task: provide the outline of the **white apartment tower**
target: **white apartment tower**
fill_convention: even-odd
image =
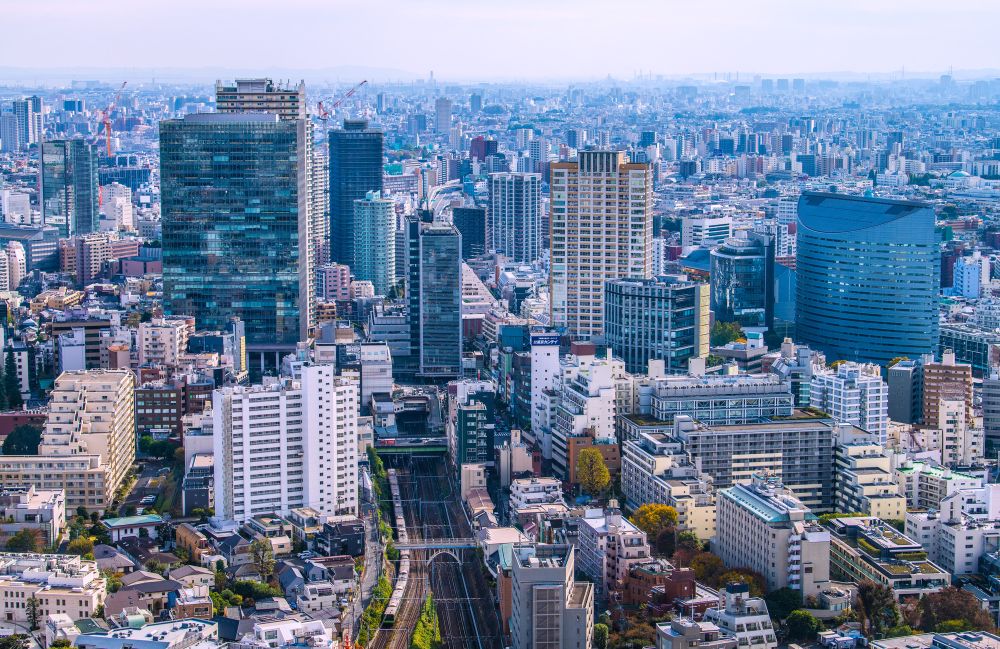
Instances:
[[[588,338],[603,335],[604,281],[625,277],[649,278],[652,270],[652,170],[648,163],[629,163],[625,152],[607,151],[580,151],[576,161],[552,163],[551,170],[551,271],[550,275],[552,323],[555,327],[564,327],[573,338]]]
[[[488,221],[489,248],[515,262],[531,263],[540,257],[543,238],[541,228],[542,223],[540,198],[541,176],[536,173],[496,173],[489,176],[490,195]]]
[[[241,522],[261,513],[285,514],[293,508],[310,507],[326,515],[357,514],[358,383],[337,376],[331,365],[301,365],[296,378],[269,379],[263,386],[218,388],[213,394],[216,511],[219,516]]]
[[[838,422],[849,423],[876,436],[880,444],[886,444],[888,425],[888,386],[881,376],[881,368],[876,364],[861,364],[850,362],[843,362],[834,370],[816,373],[811,381],[810,390],[810,405],[827,413]]]

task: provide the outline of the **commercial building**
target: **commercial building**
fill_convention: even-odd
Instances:
[[[888,416],[891,421],[903,423],[919,423],[922,417],[923,399],[922,393],[923,387],[923,374],[920,360],[900,360],[888,368],[887,374],[888,394]]]
[[[352,268],[355,280],[372,282],[376,295],[387,296],[396,283],[396,221],[395,204],[393,200],[381,197],[380,192],[366,192],[365,198],[354,200],[354,249],[362,253],[356,255]]]
[[[512,649],[562,649],[569,646],[587,649],[592,646],[594,615],[594,584],[575,581],[574,572],[575,563],[573,546],[538,544],[538,545],[514,545],[512,561],[512,585],[510,629]]]
[[[940,329],[940,342],[939,349],[940,353],[950,350],[954,352],[957,362],[972,364],[974,375],[978,377],[986,376],[990,373],[992,361],[1000,344],[1000,333],[993,328],[985,329],[979,326],[963,323],[942,323]]]
[[[902,494],[906,497],[908,508],[929,509],[938,509],[943,499],[961,490],[979,488],[986,482],[983,476],[951,469],[932,462],[903,459],[894,464],[893,473]]]
[[[733,220],[731,216],[719,214],[702,214],[683,218],[681,228],[681,244],[684,248],[699,247],[709,248],[719,244],[732,236],[733,232]]]
[[[455,465],[460,467],[466,464],[480,464],[493,466],[495,454],[494,439],[496,424],[496,395],[495,386],[490,382],[485,381],[463,380],[450,383],[448,387],[449,395],[449,445]]]
[[[497,173],[489,175],[489,218],[488,222],[489,250],[502,255],[514,262],[531,263],[540,257],[542,245],[542,220],[540,194],[541,176],[536,173]]]
[[[97,154],[92,145],[81,139],[44,141],[40,145],[40,203],[43,225],[57,227],[60,237],[67,237],[94,232],[99,226],[99,192],[97,166]]]
[[[462,373],[463,332],[462,327],[462,280],[461,235],[452,224],[426,223],[412,217],[407,224],[408,242],[408,276],[406,289],[409,301],[408,319],[410,330],[411,349],[416,355],[415,370],[418,376],[428,379],[455,378]]]
[[[837,579],[856,582],[871,580],[891,588],[899,601],[915,599],[945,588],[950,582],[950,575],[927,558],[927,553],[919,544],[880,519],[869,517],[845,517],[832,519],[828,523],[831,532],[830,557],[830,573]]]
[[[580,151],[576,161],[552,163],[550,167],[551,259],[551,320],[553,327],[564,328],[573,338],[588,338],[603,335],[604,299],[604,281],[625,277],[649,278],[652,268],[652,170],[648,164],[627,162],[626,152],[598,151]]]
[[[940,279],[940,257],[933,209],[920,203],[854,196],[806,192],[800,198],[798,210],[797,248],[796,321],[799,341],[826,354],[828,359],[878,363],[885,366],[895,357],[917,358],[937,350],[939,335],[938,299]]]
[[[778,644],[765,601],[761,598],[751,597],[749,593],[749,586],[745,583],[731,583],[726,586],[723,606],[707,609],[703,615],[703,620],[715,624],[723,633],[736,639],[739,646],[757,647],[761,649],[777,649]]]
[[[354,201],[365,198],[368,192],[383,192],[383,132],[378,128],[369,128],[367,121],[362,119],[352,120],[344,120],[342,129],[334,129],[329,132],[330,210],[331,260],[354,267],[357,261],[355,254]]]
[[[829,414],[836,421],[848,423],[874,435],[880,444],[886,444],[888,425],[888,387],[881,377],[881,369],[878,365],[843,362],[834,371],[819,371],[814,374],[810,389],[810,402],[811,406]]]
[[[764,577],[768,591],[787,587],[801,592],[803,597],[815,596],[829,584],[830,533],[818,524],[816,516],[772,475],[760,473],[754,475],[750,484],[737,484],[719,491],[717,526],[713,549],[729,568],[750,568]]]
[[[63,614],[75,620],[93,617],[103,608],[106,595],[106,582],[94,561],[84,560],[76,555],[20,553],[0,553],[0,616],[4,621],[25,624],[30,622],[28,601],[34,598],[37,602],[39,621],[43,623],[51,616]]]
[[[40,546],[57,546],[66,524],[65,495],[62,490],[37,490],[33,484],[19,486],[7,485],[0,489],[0,543],[5,547],[11,537],[26,530],[36,535]]]
[[[286,514],[293,508],[311,507],[324,514],[357,514],[358,394],[356,382],[336,376],[332,365],[302,365],[296,378],[266,379],[262,386],[221,388],[213,393],[214,467],[216,513],[226,519],[245,521],[259,514],[271,513]]]
[[[873,440],[862,440],[848,441],[842,440],[835,448],[835,512],[855,512],[887,520],[901,520],[906,511],[906,500],[893,473],[891,455],[884,447]]]
[[[233,315],[244,321],[249,350],[260,354],[251,365],[256,374],[264,367],[276,367],[281,350],[288,351],[305,338],[310,324],[312,280],[308,247],[309,224],[307,134],[306,120],[280,120],[277,115],[262,113],[190,114],[183,119],[163,121],[160,126],[163,232],[164,305],[166,313],[192,315],[202,329],[223,330]]]
[[[579,554],[579,569],[591,579],[594,585],[595,596],[598,601],[606,601],[611,592],[622,592],[631,566],[651,558],[651,553],[646,534],[625,518],[613,501],[607,510],[588,509],[579,521],[576,547]]]
[[[774,239],[768,235],[750,231],[746,236],[727,238],[724,243],[711,251],[711,307],[715,322],[735,322],[744,328],[768,330],[773,329],[775,296],[774,261],[775,254]]]
[[[482,256],[487,252],[487,208],[475,207],[454,207],[452,211],[452,222],[462,235],[462,259],[466,260]]]
[[[953,575],[974,575],[980,573],[980,560],[984,554],[995,551],[1000,545],[1000,484],[988,484],[975,489],[962,489],[943,498],[938,509],[906,512],[905,517],[905,534],[916,541],[927,551],[931,560]]]
[[[652,389],[652,415],[660,422],[672,423],[677,415],[685,415],[705,425],[737,424],[759,422],[778,417],[789,417],[793,414],[794,398],[790,390],[790,384],[773,375],[710,375],[702,377],[686,376],[668,377],[656,379]]]
[[[604,340],[616,356],[624,360],[628,372],[637,374],[646,372],[650,359],[662,360],[667,373],[682,373],[688,371],[688,363],[691,358],[708,356],[709,346],[709,292],[707,284],[689,281],[683,276],[661,276],[653,279],[631,278],[612,280],[605,283],[604,308]]]

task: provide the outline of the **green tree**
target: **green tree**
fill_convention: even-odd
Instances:
[[[18,426],[5,438],[2,447],[3,455],[37,455],[42,433],[41,428],[31,425],[23,424]]]
[[[735,322],[716,322],[712,327],[710,333],[710,344],[714,347],[720,347],[737,340],[743,337],[743,333],[740,325]]]
[[[701,551],[702,547],[701,541],[693,531],[686,530],[679,533],[677,537],[676,548],[678,550],[685,550],[689,552],[694,553]]]
[[[72,646],[72,642],[65,638],[60,638],[53,640],[49,647],[51,649],[66,649]]]
[[[668,557],[674,554],[676,546],[676,528],[673,526],[663,527],[656,536],[654,542],[655,553]]]
[[[585,492],[591,495],[596,495],[602,492],[610,482],[610,472],[602,455],[597,448],[585,448],[579,452],[576,464],[576,478]]]
[[[9,409],[13,410],[20,409],[23,404],[23,399],[21,395],[19,377],[12,347],[8,347],[5,360],[3,381]]]
[[[663,529],[675,527],[678,521],[678,514],[675,508],[661,503],[647,503],[636,509],[630,519],[634,525],[646,533],[648,538],[656,539],[658,535]]]
[[[265,582],[269,580],[275,569],[275,560],[272,546],[270,540],[262,537],[254,540],[250,546],[250,560],[257,572]]]
[[[995,625],[989,613],[981,608],[977,599],[969,592],[953,586],[949,586],[937,592],[926,595],[918,602],[919,628],[925,631],[936,631],[941,624],[962,623],[966,628],[961,630],[968,630],[991,631],[995,629]]]
[[[68,553],[82,556],[93,552],[94,544],[90,538],[85,536],[81,536],[69,542],[67,549]]]
[[[900,625],[900,613],[894,593],[890,587],[868,580],[862,580],[858,585],[858,589],[854,602],[854,607],[862,626],[862,631],[868,637],[881,638],[887,630]]]
[[[410,649],[438,649],[443,646],[443,640],[438,615],[431,595],[429,594],[422,603],[420,614],[410,639]]]
[[[594,625],[593,645],[595,649],[607,649],[608,645],[609,629],[607,625],[600,623]]]
[[[108,592],[115,593],[122,587],[122,582],[120,574],[111,570],[102,570],[102,575],[105,579]]]
[[[791,612],[801,608],[803,604],[802,594],[800,590],[796,590],[788,587],[784,587],[770,592],[766,596],[766,601],[768,610],[771,617],[777,620],[781,620],[787,618]]]
[[[718,576],[724,572],[724,566],[722,560],[716,555],[707,552],[703,552],[692,558],[690,566],[694,572],[695,578],[699,581],[711,584],[717,583]]]
[[[33,596],[26,601],[26,614],[30,630],[34,631],[39,629],[39,623],[41,619],[40,602],[36,597]]]
[[[27,649],[30,647],[28,636],[24,634],[15,634],[0,638],[0,649]]]
[[[746,568],[739,568],[726,571],[718,576],[716,585],[721,588],[730,583],[746,583],[750,588],[750,595],[754,597],[762,597],[766,589],[766,583],[762,575]]]
[[[27,553],[38,552],[41,550],[42,544],[39,530],[27,529],[23,529],[10,537],[7,542],[6,549],[11,552],[22,552]]]
[[[791,640],[808,642],[814,640],[817,634],[824,629],[821,621],[808,612],[800,609],[791,612],[788,616],[786,622],[788,634],[788,638]]]

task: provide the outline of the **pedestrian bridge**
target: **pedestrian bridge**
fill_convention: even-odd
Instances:
[[[395,543],[395,547],[399,550],[441,550],[474,549],[479,545],[475,538],[445,538],[443,539],[435,539],[415,540],[404,543]]]

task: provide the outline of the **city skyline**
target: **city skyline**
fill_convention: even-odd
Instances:
[[[135,75],[198,80],[254,69],[333,75],[313,82],[334,82],[364,73],[385,82],[429,78],[453,81],[567,80],[632,79],[639,73],[665,77],[745,75],[854,76],[933,76],[951,71],[962,77],[992,75],[991,28],[1000,18],[1000,6],[979,0],[965,0],[944,5],[927,1],[882,3],[878,7],[852,0],[827,7],[802,7],[788,0],[751,4],[724,2],[708,16],[699,6],[627,0],[609,11],[595,0],[571,3],[559,0],[540,6],[517,0],[500,7],[443,0],[320,3],[314,0],[293,0],[284,6],[307,17],[293,30],[268,34],[267,42],[250,44],[244,37],[268,18],[268,5],[258,0],[238,4],[225,0],[206,6],[187,0],[146,5],[144,17],[156,30],[135,29],[121,0],[101,3],[42,0],[29,4],[4,7],[3,14],[22,27],[8,32],[0,46],[0,81],[43,77],[56,67],[70,73],[133,71]],[[471,56],[437,57],[417,66],[411,53],[416,40],[432,37],[437,36],[453,42],[478,34],[496,44]],[[604,38],[609,34],[628,34],[614,55],[605,48],[579,48],[574,43]],[[54,39],[76,52],[70,69],[60,52],[34,46],[40,41]],[[516,52],[531,52],[533,66],[516,65]],[[705,31],[693,26],[710,18],[711,47],[706,46]],[[355,29],[377,17],[380,23],[373,29]],[[963,24],[962,30],[941,29],[951,22]],[[636,24],[654,27],[635,34]],[[120,52],[129,52],[128,62],[121,60]],[[90,38],[96,29],[105,36]]]

